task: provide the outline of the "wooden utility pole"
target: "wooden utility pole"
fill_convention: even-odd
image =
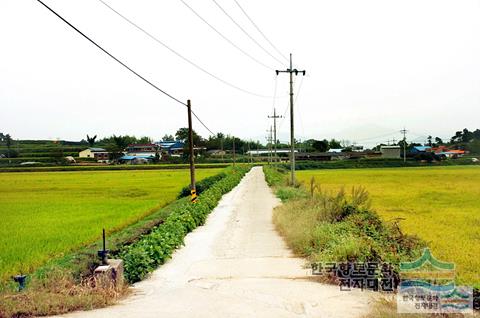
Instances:
[[[197,202],[196,183],[195,176],[194,153],[193,131],[192,126],[192,122],[191,101],[189,100],[187,101],[188,117],[188,125],[189,133],[188,138],[190,154],[190,174],[191,182],[190,186],[191,194],[191,202],[193,203]]]
[[[276,70],[277,77],[281,73],[289,73],[290,77],[290,128],[291,134],[290,138],[291,150],[290,156],[291,168],[291,185],[295,185],[296,181],[295,178],[295,148],[294,127],[294,101],[293,94],[294,96],[293,89],[293,74],[295,73],[296,77],[300,72],[304,77],[306,72],[305,70],[300,71],[296,69],[293,69],[292,58],[292,54],[290,54],[290,67],[286,70]]]
[[[276,115],[276,108],[274,108],[274,111],[273,116],[268,116],[268,118],[272,118],[274,123],[273,127],[274,143],[274,155],[275,161],[278,161],[277,152],[277,130],[276,119],[278,118],[282,118],[283,116]]]

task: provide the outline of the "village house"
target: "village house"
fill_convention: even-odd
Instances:
[[[88,148],[78,153],[79,154],[79,158],[92,158],[98,161],[108,161],[109,159],[109,152],[103,148]]]
[[[414,154],[424,153],[429,152],[434,153],[434,154],[443,158],[456,158],[464,156],[466,152],[465,150],[457,149],[450,149],[446,146],[442,145],[437,147],[425,146],[417,146],[413,148],[411,152]]]
[[[442,157],[449,158],[456,158],[464,156],[466,152],[467,151],[463,150],[449,149],[448,147],[444,146],[439,146],[431,149],[431,151],[438,155]]]
[[[160,149],[162,154],[165,155],[173,157],[181,157],[183,154],[185,145],[183,142],[177,141],[158,141],[160,142],[156,142],[156,144]]]
[[[155,157],[155,155],[159,152],[159,148],[158,145],[154,144],[131,144],[127,146],[126,150],[126,154],[129,156],[151,156]]]
[[[135,164],[143,164],[153,162],[156,158],[160,159],[160,150],[157,144],[129,144],[126,149],[126,154],[118,159],[120,163]]]
[[[382,146],[380,147],[381,157],[384,158],[400,158],[401,156],[401,147],[397,145],[393,145],[391,146]]]

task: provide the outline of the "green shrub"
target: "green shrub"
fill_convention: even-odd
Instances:
[[[263,170],[265,175],[266,182],[267,182],[269,186],[275,186],[287,183],[287,179],[285,175],[286,169],[282,166],[284,165],[276,165],[275,167],[269,166],[263,166]]]
[[[405,162],[401,159],[364,158],[360,159],[350,159],[331,161],[296,161],[296,170],[334,169],[368,168],[382,168],[405,167],[440,166],[463,165],[479,165],[468,158],[462,158],[451,160],[445,160],[438,162],[431,162],[431,163],[412,160],[408,160]],[[281,169],[290,170],[290,165],[285,163],[280,165]]]
[[[307,195],[302,189],[289,187],[280,187],[276,192],[277,197],[281,199],[283,203],[284,202],[293,199],[305,198]]]
[[[214,184],[225,177],[226,177],[226,173],[222,172],[218,174],[210,177],[208,177],[196,183],[196,189],[197,195],[199,195],[203,192],[209,188]],[[191,187],[187,186],[183,188],[178,196],[178,199],[189,196],[190,194],[190,188]]]
[[[273,219],[278,230],[285,237],[288,244],[296,253],[307,258],[312,262],[388,262],[396,268],[400,261],[413,259],[419,256],[422,249],[426,244],[416,237],[402,234],[397,224],[390,224],[382,221],[378,214],[370,209],[370,201],[364,188],[353,188],[349,195],[342,188],[336,193],[326,193],[312,178],[308,192],[303,185],[296,188],[285,186],[278,186],[282,176],[275,175],[269,168],[265,168],[267,177],[275,182],[277,196],[285,203],[275,209]]]
[[[124,247],[119,256],[124,262],[125,277],[129,283],[133,283],[142,280],[149,273],[168,260],[175,249],[182,245],[185,235],[198,226],[204,224],[208,215],[215,207],[223,195],[233,189],[240,181],[245,174],[249,169],[249,167],[239,167],[229,169],[222,178],[220,178],[213,184],[209,184],[208,189],[204,190],[200,196],[197,203],[193,204],[186,200],[183,201],[174,208],[168,216],[164,223],[155,228],[149,233],[133,244]]]

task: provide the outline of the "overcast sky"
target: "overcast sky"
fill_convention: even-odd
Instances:
[[[427,134],[449,138],[455,130],[480,128],[480,0],[289,0],[237,0],[254,21],[283,54],[293,53],[294,68],[307,70],[307,77],[295,77],[295,93],[299,92],[295,109],[297,138],[339,138],[369,144],[400,137],[399,130],[405,126],[409,131],[409,139],[424,140]],[[102,137],[114,134],[129,134],[157,139],[186,125],[186,108],[164,96],[123,68],[78,34],[34,0],[0,0],[0,132],[9,133],[16,139],[50,139],[81,140],[87,134]],[[206,25],[179,0],[146,1],[104,0],[109,4],[172,48],[218,77],[245,90],[271,97],[257,97],[229,87],[196,69],[123,20],[97,0],[43,0],[51,7],[113,54],[158,86],[183,101],[191,98],[193,108],[211,130],[263,141],[271,122],[267,117],[273,110],[275,83],[277,88],[275,103],[278,113],[285,115],[288,103],[288,74],[275,75],[274,69],[285,69],[287,64],[276,61],[253,42],[210,0],[184,0],[195,10],[240,48],[268,67],[262,66],[240,52]],[[276,52],[255,29],[233,0],[217,0],[220,5],[267,50],[281,60]],[[289,139],[288,118],[280,121],[279,140]],[[194,121],[194,129],[206,138],[209,132]]]

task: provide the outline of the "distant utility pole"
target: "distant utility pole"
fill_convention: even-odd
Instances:
[[[251,144],[250,146],[251,141],[249,139],[247,147],[248,149],[248,153],[250,158],[249,159],[250,163],[254,162],[253,161],[252,159]]]
[[[274,155],[275,161],[278,161],[277,154],[277,130],[276,119],[281,118],[284,116],[276,115],[276,110],[274,107],[274,111],[273,116],[268,116],[268,118],[272,118],[274,123],[273,127],[274,127],[273,131],[274,137]]]
[[[193,203],[197,202],[196,185],[195,175],[194,154],[194,148],[193,135],[192,122],[191,101],[189,100],[187,101],[188,117],[188,124],[189,132],[188,139],[190,151],[190,172],[191,182],[190,186],[191,194],[191,202]]]
[[[222,138],[220,140],[221,150],[221,154],[222,162],[224,162],[224,153],[223,138],[224,138],[222,134]]]
[[[235,167],[236,160],[235,149],[235,138],[233,135],[233,167]]]
[[[293,94],[294,96],[293,89],[293,74],[295,73],[297,77],[299,72],[305,76],[306,71],[304,70],[300,71],[296,69],[293,69],[292,58],[292,54],[290,54],[290,67],[286,70],[276,70],[277,77],[281,73],[289,73],[290,77],[290,130],[291,134],[290,138],[291,150],[290,158],[291,164],[291,184],[295,186],[295,149],[294,128],[294,101]]]
[[[269,158],[268,160],[270,164],[273,160],[272,159],[272,127],[271,125],[269,130],[267,130],[267,132],[268,134],[266,138],[267,139],[268,151],[269,152],[268,157]]]
[[[404,163],[406,163],[406,133],[408,132],[405,128],[400,131],[403,135],[403,149],[404,147],[403,155]]]

